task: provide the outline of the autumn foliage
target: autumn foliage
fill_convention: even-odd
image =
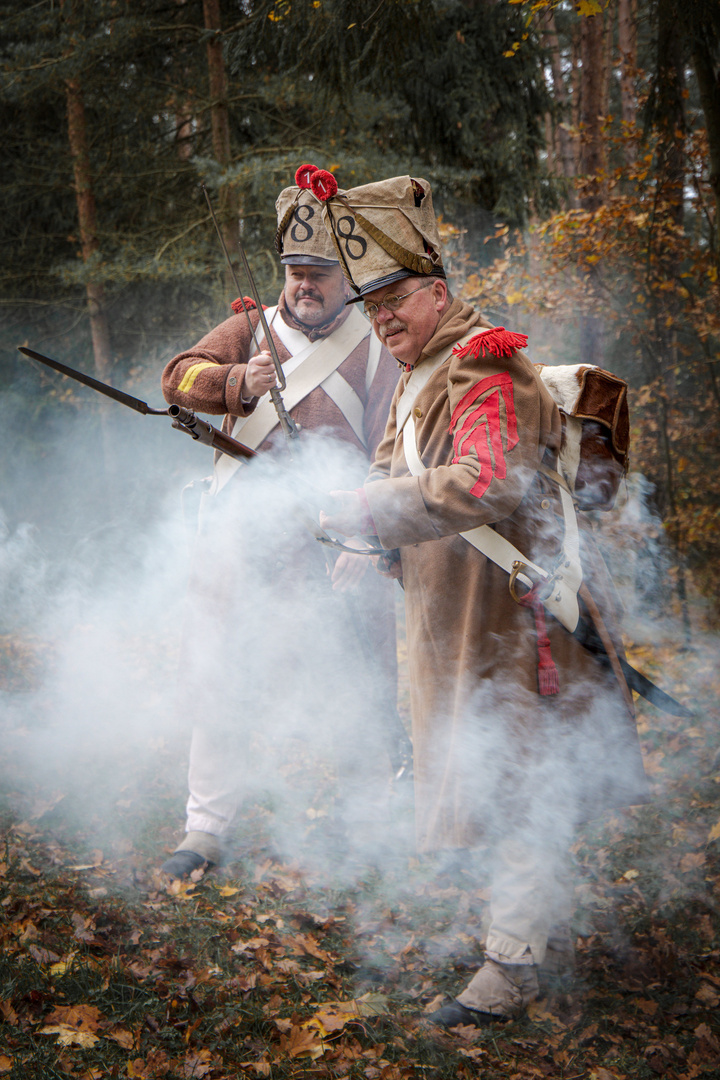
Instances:
[[[700,590],[713,598],[720,594],[716,571],[720,557],[720,473],[710,465],[720,455],[720,385],[716,366],[720,341],[720,294],[717,253],[708,237],[714,234],[714,205],[706,171],[707,149],[703,132],[686,141],[689,190],[684,214],[654,166],[656,148],[639,145],[631,166],[624,162],[599,178],[607,196],[597,209],[567,209],[538,224],[522,239],[501,227],[495,239],[503,249],[487,269],[468,274],[461,295],[483,309],[500,312],[511,325],[530,327],[530,350],[552,348],[552,360],[543,362],[598,362],[628,380],[631,386],[632,466],[652,483],[651,499],[680,563],[689,567]],[[587,356],[583,332],[590,320],[601,339],[600,356]],[[581,193],[586,181],[577,182]]]

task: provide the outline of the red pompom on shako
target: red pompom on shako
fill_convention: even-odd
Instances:
[[[296,169],[295,178],[295,184],[301,188],[308,189],[311,187],[311,179],[314,173],[319,172],[318,167],[312,164],[303,164]]]
[[[325,202],[334,196],[338,190],[338,184],[333,174],[326,170],[322,170],[318,169],[311,177],[310,186],[311,190],[318,200]]]
[[[476,335],[464,346],[456,346],[452,353],[460,358],[471,357],[476,359],[487,354],[497,357],[510,357],[517,349],[523,349],[527,346],[528,336],[510,331],[501,326],[481,331]]]

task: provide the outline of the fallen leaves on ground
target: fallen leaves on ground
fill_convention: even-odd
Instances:
[[[238,840],[241,857],[226,868],[171,887],[156,870],[173,843],[183,791],[154,776],[143,777],[143,793],[126,792],[128,832],[72,817],[73,792],[42,790],[8,758],[1,803],[3,844],[0,850],[0,1012],[5,1040],[0,1049],[0,1076],[118,1078],[356,1078],[364,1080],[582,1078],[586,1080],[700,1080],[720,1073],[720,777],[717,749],[717,675],[701,656],[676,659],[670,647],[653,661],[691,683],[694,662],[705,698],[691,725],[640,706],[640,727],[657,799],[647,806],[610,814],[582,829],[576,843],[576,976],[544,980],[538,1000],[518,1022],[444,1031],[428,1023],[426,1016],[466,983],[481,961],[490,894],[482,860],[429,863],[400,854],[389,874],[366,866],[351,879],[329,882],[328,875],[280,857],[263,838],[264,808],[250,815]],[[319,829],[332,815],[322,813],[309,823]]]

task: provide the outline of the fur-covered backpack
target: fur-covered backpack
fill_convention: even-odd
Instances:
[[[594,364],[557,365],[534,364],[545,386],[559,407],[563,424],[563,433],[558,462],[558,470],[576,499],[578,508],[608,510],[613,507],[621,480],[627,471],[629,460],[629,415],[627,399],[627,382]]]

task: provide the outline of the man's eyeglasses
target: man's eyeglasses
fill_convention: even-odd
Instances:
[[[387,311],[392,312],[398,310],[404,300],[414,293],[426,288],[434,283],[436,279],[434,278],[425,282],[416,289],[401,295],[392,294],[384,296],[378,303],[367,301],[364,304],[364,313],[369,319],[373,320],[376,318],[380,308],[385,307]]]

